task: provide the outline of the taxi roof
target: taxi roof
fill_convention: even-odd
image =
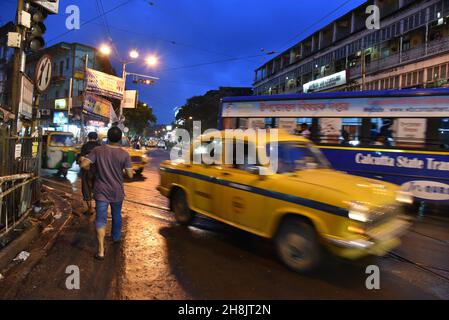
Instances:
[[[256,142],[258,139],[258,132],[265,131],[266,133],[264,141],[268,143],[272,141],[272,138],[274,138],[276,142],[293,142],[310,143],[310,140],[300,136],[294,135],[285,130],[279,129],[263,129],[255,130],[256,135],[245,135],[248,131],[242,129],[238,130],[233,129],[231,130],[224,130],[212,132],[202,135],[198,139],[209,141],[214,138],[218,138],[216,137],[221,134],[221,138],[224,139],[231,137],[238,140],[242,140]]]

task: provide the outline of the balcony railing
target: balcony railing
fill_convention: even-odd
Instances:
[[[392,55],[388,57],[372,61],[366,65],[366,72],[367,74],[385,69],[390,68],[402,63],[410,62],[430,56],[445,52],[449,52],[449,38],[445,38],[441,40],[437,40],[427,43],[427,49],[425,44],[397,54]],[[350,69],[350,78],[356,78],[362,76],[362,67],[363,66],[359,65]]]

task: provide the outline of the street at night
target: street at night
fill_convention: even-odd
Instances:
[[[91,258],[95,251],[95,242],[93,218],[86,217],[80,211],[80,187],[76,172],[69,172],[69,181],[45,177],[45,184],[59,192],[70,193],[74,212],[62,231],[52,230],[45,236],[55,243],[46,250],[41,250],[43,242],[33,243],[29,249],[34,258],[21,264],[11,266],[0,285],[0,297],[10,299],[195,299],[207,300],[222,299],[266,300],[271,299],[449,299],[449,278],[447,252],[449,245],[448,220],[426,218],[416,222],[413,228],[403,237],[403,245],[385,257],[354,263],[329,257],[322,269],[312,275],[302,276],[287,270],[277,260],[270,242],[203,217],[198,218],[192,227],[186,229],[177,225],[171,213],[166,210],[167,203],[154,188],[159,182],[158,170],[160,161],[169,157],[167,151],[156,150],[149,153],[152,160],[142,178],[127,182],[125,187],[128,195],[124,208],[125,226],[123,247],[115,247],[112,243],[107,249],[108,257],[104,264],[95,261]],[[381,290],[369,291],[365,288],[366,266],[377,263],[381,270]],[[68,291],[65,286],[67,276],[65,268],[70,265],[78,265],[81,271],[81,290]]]
[[[371,313],[386,316],[385,301],[407,301],[411,304],[394,309],[412,312],[413,301],[449,301],[449,0],[278,0],[154,0],[0,0],[0,302],[18,314],[36,309],[20,306],[38,300],[40,310],[63,317],[52,305],[81,313],[93,301],[98,312],[108,311],[120,318],[133,318],[128,308],[165,319],[292,319],[310,309],[312,317],[325,312],[347,318]],[[361,313],[352,309],[350,301],[370,303]],[[325,306],[338,301],[338,307]]]

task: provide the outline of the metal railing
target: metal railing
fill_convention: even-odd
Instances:
[[[41,137],[11,137],[7,127],[0,127],[0,240],[26,218],[34,203],[40,199],[40,184],[39,177],[41,161]]]
[[[33,202],[38,199],[36,189],[39,188],[39,184],[38,177],[35,177],[34,174],[17,174],[19,175],[4,176],[0,178],[0,239],[7,234],[26,218],[31,211]]]

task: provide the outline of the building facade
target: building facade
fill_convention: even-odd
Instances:
[[[349,12],[269,61],[255,71],[254,95],[331,91],[386,90],[391,89],[444,87],[449,85],[449,0],[371,0]],[[380,8],[380,29],[368,29],[365,24],[370,15],[366,13],[367,6],[375,4]]]
[[[11,89],[10,82],[11,84],[10,77],[12,70],[12,61],[14,50],[7,46],[7,33],[15,30],[15,25],[11,22],[10,22],[0,27],[0,108],[3,108],[5,110],[11,110],[11,106],[9,102],[10,93]]]
[[[83,119],[82,125],[87,125],[91,122],[98,124],[103,124],[107,125],[108,120],[101,116],[93,114],[87,114],[82,117],[85,88],[85,69],[87,60],[87,67],[99,71],[110,74],[114,74],[114,71],[108,58],[98,53],[97,49],[83,44],[62,42],[42,50],[39,54],[27,57],[26,72],[28,76],[32,77],[35,71],[36,65],[40,58],[45,54],[50,55],[53,62],[51,83],[49,88],[46,92],[39,96],[36,104],[38,107],[41,126],[49,126],[56,125],[53,120],[55,112],[66,112],[69,119],[69,123],[74,125],[79,128]]]

